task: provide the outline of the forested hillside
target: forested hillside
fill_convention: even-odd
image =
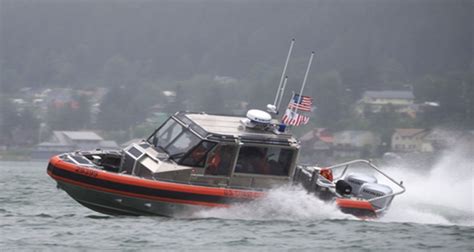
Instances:
[[[314,50],[316,55],[307,87],[307,94],[315,97],[318,126],[340,126],[351,105],[366,90],[388,90],[413,89],[418,102],[435,101],[441,105],[437,111],[423,120],[429,124],[450,123],[467,128],[474,127],[473,104],[474,95],[473,26],[473,0],[419,0],[415,1],[395,0],[243,1],[104,1],[0,0],[0,63],[1,95],[7,95],[23,88],[65,87],[80,89],[93,87],[122,88],[137,108],[121,111],[137,111],[140,107],[153,105],[153,94],[164,89],[180,90],[179,98],[187,109],[226,112],[218,104],[234,101],[248,101],[252,107],[262,106],[272,101],[291,38],[296,38],[295,50],[289,66],[289,90],[297,90],[302,80],[310,52]],[[230,76],[238,84],[220,85],[213,82],[214,76]]]

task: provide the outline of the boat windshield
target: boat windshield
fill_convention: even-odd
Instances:
[[[153,145],[167,152],[171,159],[178,161],[191,149],[195,146],[200,142],[200,138],[187,129],[185,128],[175,121],[170,119],[152,136],[151,135]]]

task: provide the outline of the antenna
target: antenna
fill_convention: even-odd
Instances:
[[[309,72],[312,62],[315,52],[314,54],[314,50],[311,54],[307,68],[302,85],[300,91],[298,99],[298,104],[300,104],[301,103],[303,90],[305,86]],[[295,109],[295,113],[297,112],[298,108],[297,106]]]
[[[314,50],[311,54],[306,71],[303,81],[298,98],[297,104],[300,104],[302,100],[303,95],[302,95],[307,79],[310,69],[313,59],[315,52],[314,54]],[[298,106],[292,106],[295,108],[290,108],[290,112],[291,116],[288,129],[283,123],[278,130],[281,132],[283,132],[286,130],[290,131],[293,120],[299,120],[297,112],[298,110]],[[295,99],[294,98],[296,94],[295,95],[294,91],[291,99]],[[282,122],[286,115],[286,114],[282,117]],[[290,100],[290,103],[294,101]],[[294,118],[296,115],[296,119]]]
[[[284,91],[285,90],[288,79],[288,76],[286,76],[284,80],[283,85],[281,91],[279,95],[279,97],[276,107],[276,114],[278,114],[281,103],[283,97]]]
[[[294,37],[291,41],[290,47],[288,53],[286,60],[281,77],[280,81],[275,98],[274,103],[272,104],[268,104],[267,107],[268,111],[272,113],[278,113],[277,106],[277,102],[280,96],[282,96],[284,91],[284,87],[283,89],[282,87],[284,80],[290,56],[291,56],[292,51],[295,41]]]

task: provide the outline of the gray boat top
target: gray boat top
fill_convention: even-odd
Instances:
[[[204,113],[184,112],[178,112],[173,117],[185,126],[190,128],[204,139],[223,141],[232,141],[237,140],[241,142],[277,145],[293,145],[297,144],[297,141],[292,134],[279,132],[271,128],[269,129],[253,128],[245,127],[241,122],[247,119],[244,117],[225,115],[213,115]],[[277,122],[273,120],[272,124],[277,124]]]

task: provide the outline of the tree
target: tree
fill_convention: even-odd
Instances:
[[[463,73],[451,73],[453,74],[437,75],[427,75],[415,82],[414,85],[415,95],[419,103],[430,102],[435,102],[439,104],[439,106],[433,107],[425,107],[425,113],[421,116],[427,125],[435,125],[444,124],[445,126],[464,127],[469,128],[472,123],[472,96],[474,93],[474,82],[471,76],[469,80],[469,74]]]
[[[13,139],[13,135],[12,135],[15,128],[18,123],[18,113],[15,107],[8,98],[2,98],[0,102],[0,129],[2,133],[1,135],[0,133],[0,139],[3,144],[8,145],[12,143]]]
[[[120,55],[115,55],[107,60],[104,65],[102,73],[104,82],[107,86],[115,86],[119,87],[131,84],[137,79],[136,73],[137,69],[135,68],[134,64],[130,63],[127,59]]]
[[[135,87],[129,86],[127,87],[114,87],[110,89],[103,99],[101,103],[97,121],[98,127],[104,130],[128,130],[132,127],[134,127],[145,120],[147,116],[147,109],[156,102],[157,93],[156,90],[141,88],[138,92]]]
[[[382,89],[390,90],[403,88],[406,83],[407,75],[406,71],[403,66],[396,59],[392,58],[385,58],[377,67],[377,72],[378,76],[377,80]]]
[[[13,132],[14,132],[14,142],[18,145],[24,145],[31,146],[39,142],[39,138],[40,120],[36,116],[35,112],[31,108],[27,107],[21,111],[18,115],[18,123],[15,128]]]
[[[321,126],[333,128],[337,126],[339,121],[345,117],[349,117],[347,95],[342,83],[341,75],[336,71],[330,71],[332,72],[327,72],[320,75],[316,78],[316,83],[315,88],[311,91],[314,95],[314,103],[316,107],[316,119]]]
[[[11,101],[7,99],[2,99],[0,103],[0,130],[4,133],[0,134],[0,139],[1,143],[8,146],[13,145],[32,145],[37,143],[38,139],[38,132],[40,124],[39,120],[36,116],[32,109],[28,107],[20,109],[15,107]]]
[[[89,99],[85,95],[81,95],[75,94],[71,101],[58,101],[54,100],[49,104],[47,114],[47,122],[51,129],[56,130],[79,130],[87,128],[90,126],[91,118],[91,108]]]
[[[384,153],[390,150],[391,142],[391,138],[394,132],[396,127],[398,127],[397,123],[399,116],[395,111],[393,106],[390,103],[386,106],[382,107],[381,111],[377,113],[374,113],[368,118],[370,122],[370,130],[380,135],[382,143],[381,149],[379,149],[380,153]]]

